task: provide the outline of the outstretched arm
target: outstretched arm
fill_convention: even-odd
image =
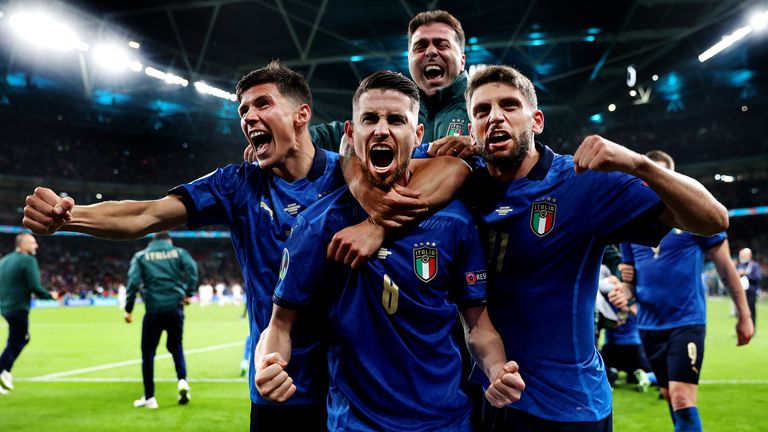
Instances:
[[[721,243],[711,248],[707,253],[708,258],[712,260],[723,282],[728,288],[730,294],[737,311],[738,319],[736,327],[736,331],[738,339],[737,344],[739,346],[748,344],[754,333],[754,327],[744,291],[741,286],[738,274],[731,258],[728,240],[726,239]]]
[[[461,313],[462,320],[465,330],[465,336],[471,355],[482,369],[490,381],[490,385],[486,392],[486,397],[491,404],[498,408],[506,406],[519,400],[525,385],[518,371],[518,365],[513,361],[507,361],[502,340],[490,320],[485,306],[464,309]]]
[[[185,223],[187,219],[187,211],[179,196],[170,195],[158,200],[138,201],[109,201],[91,205],[77,206],[71,197],[62,198],[49,188],[37,187],[33,195],[27,196],[24,211],[23,224],[37,234],[52,234],[59,230],[80,232],[103,238],[118,240],[137,239],[154,232],[170,229]]]
[[[284,370],[290,360],[292,344],[290,334],[292,328],[298,316],[297,311],[274,305],[272,315],[269,326],[262,333],[256,348],[254,356],[255,372],[255,384],[260,394],[267,399],[277,402],[283,402],[292,397],[296,390],[293,380]]]
[[[728,226],[728,211],[696,180],[660,166],[647,157],[597,135],[592,135],[585,139],[575,153],[573,158],[576,172],[581,173],[587,170],[604,171],[621,171],[644,180],[656,193],[667,207],[658,220],[666,225],[702,235],[712,235],[726,230]]]

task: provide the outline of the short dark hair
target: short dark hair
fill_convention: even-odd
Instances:
[[[170,240],[171,238],[169,231],[160,231],[155,234],[154,233],[153,240]]]
[[[655,162],[662,162],[667,164],[669,168],[673,171],[675,170],[675,166],[674,159],[667,153],[663,151],[659,150],[651,150],[644,155]]]
[[[273,60],[268,65],[252,71],[242,77],[236,86],[236,94],[239,102],[243,94],[249,89],[257,85],[270,83],[274,84],[282,95],[290,98],[297,102],[312,106],[312,95],[308,84],[302,74],[287,67],[277,60]]]
[[[418,110],[419,102],[419,90],[414,82],[400,73],[388,70],[384,70],[372,74],[362,80],[354,93],[352,101],[354,109],[362,95],[370,90],[379,89],[383,91],[390,90],[402,93],[412,100],[411,109]]]
[[[480,86],[491,83],[500,83],[507,84],[518,89],[526,99],[533,110],[538,109],[537,95],[533,84],[529,79],[518,70],[510,66],[498,65],[491,65],[478,70],[472,75],[465,91],[465,97],[467,105],[469,105],[473,94]],[[468,106],[467,112],[471,112]]]
[[[441,10],[435,10],[431,11],[425,11],[419,13],[411,19],[408,25],[408,42],[410,47],[411,38],[413,34],[419,27],[436,22],[446,24],[454,30],[456,36],[456,40],[462,52],[464,51],[465,43],[465,34],[460,21],[448,12]]]

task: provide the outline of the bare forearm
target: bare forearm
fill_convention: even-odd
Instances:
[[[280,354],[285,361],[290,361],[292,346],[292,342],[290,336],[290,330],[286,330],[278,326],[269,325],[262,333],[256,348],[255,353],[257,361],[268,354],[276,352]]]
[[[733,267],[716,263],[716,267],[720,275],[724,285],[727,287],[729,294],[736,308],[738,315],[741,317],[749,316],[751,312],[750,311],[746,299],[745,291],[742,289],[738,274]]]
[[[432,209],[441,207],[449,202],[464,183],[471,173],[469,165],[461,159],[453,157],[444,156],[425,160],[412,160],[413,175],[408,184],[409,188],[420,193],[420,197],[428,202]]]
[[[185,223],[187,218],[186,211],[181,202],[174,203],[164,200],[140,201],[111,201],[85,206],[75,206],[72,211],[72,219],[63,225],[62,230],[84,233],[99,237],[116,240],[124,240],[141,238],[150,233],[169,229]]]
[[[501,338],[495,329],[491,328],[477,328],[467,331],[466,340],[470,353],[486,375],[491,380],[497,376],[504,366],[507,361],[503,344]]]
[[[712,235],[726,230],[728,226],[728,216],[726,208],[716,200],[706,188],[694,179],[661,167],[646,157],[641,155],[635,168],[630,173],[645,181],[658,195],[667,207],[669,213],[662,216],[662,222],[683,230],[702,235]]]

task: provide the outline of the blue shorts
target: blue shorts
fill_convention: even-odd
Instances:
[[[612,432],[612,414],[601,420],[593,422],[558,422],[537,417],[518,409],[506,407],[502,408],[496,408],[492,406],[486,401],[483,407],[482,420],[482,431],[491,432],[506,432],[510,431],[523,432]]]
[[[664,330],[641,330],[640,333],[644,349],[654,373],[661,388],[668,388],[670,381],[675,381],[692,384],[698,384],[703,361],[706,325],[691,325]]]

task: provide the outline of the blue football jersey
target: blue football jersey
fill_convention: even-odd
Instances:
[[[326,260],[324,248],[336,231],[365,219],[366,215],[345,186],[300,215],[284,253],[280,281],[275,291],[275,304],[305,310],[328,304],[330,390],[328,404],[329,430],[467,430],[471,407],[470,401],[460,389],[461,363],[458,347],[450,335],[457,316],[457,307],[481,306],[485,299],[485,262],[475,223],[464,205],[455,201],[409,230],[386,239],[378,253],[358,271]]]
[[[219,169],[197,180],[174,188],[168,193],[180,195],[188,211],[188,225],[191,230],[206,225],[221,224],[229,227],[236,256],[244,277],[250,329],[251,353],[255,348],[261,333],[267,326],[271,316],[273,291],[278,280],[281,254],[297,215],[311,204],[345,184],[339,165],[339,155],[317,148],[312,167],[306,178],[289,182],[255,165],[245,163],[239,166],[232,165]],[[327,394],[326,347],[319,345],[318,332],[311,328],[306,331],[298,331],[289,369],[299,389],[288,404],[304,404],[323,401]],[[254,367],[249,369],[250,398],[256,404],[271,404],[256,391],[253,379]]]
[[[699,236],[678,229],[674,230],[664,237],[658,247],[650,247],[632,244],[621,244],[622,260],[635,266],[636,296],[638,304],[638,328],[642,330],[663,330],[688,325],[702,325],[706,323],[706,313],[705,290],[701,278],[705,252],[726,240],[726,234],[722,233],[712,236]]]
[[[606,329],[605,334],[605,344],[624,345],[637,345],[641,344],[639,333],[637,326],[637,318],[634,314],[629,313],[624,324],[614,328]]]
[[[510,406],[541,418],[562,422],[599,421],[611,413],[611,393],[602,361],[594,345],[594,308],[602,255],[606,245],[617,243],[623,239],[654,244],[669,230],[656,221],[665,207],[653,190],[637,178],[621,173],[606,173],[591,171],[576,175],[571,156],[559,155],[537,143],[540,159],[525,178],[503,183],[489,177],[487,185],[476,192],[484,194],[477,209],[481,219],[481,229],[488,247],[488,308],[491,319],[503,338],[507,358],[517,362],[526,385],[520,401]]]

